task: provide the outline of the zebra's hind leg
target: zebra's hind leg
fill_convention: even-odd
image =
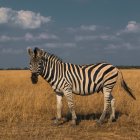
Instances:
[[[116,121],[115,114],[115,100],[111,94],[111,112],[109,121],[111,122],[115,122]]]
[[[97,123],[102,124],[103,123],[109,108],[111,107],[111,92],[106,88],[103,89],[104,97],[104,108],[99,120],[97,120]]]
[[[64,92],[64,94],[67,100],[69,109],[72,115],[72,120],[71,125],[74,126],[78,123],[75,122],[77,121],[77,117],[75,112],[73,100],[72,95],[72,91],[70,90],[69,92],[68,90]]]

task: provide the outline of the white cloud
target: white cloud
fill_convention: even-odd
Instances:
[[[120,42],[116,44],[110,44],[104,49],[107,50],[115,50],[113,51],[125,49],[126,50],[140,50],[140,47],[135,44],[133,44],[129,42]]]
[[[72,43],[66,42],[68,43],[63,43],[62,46],[64,47],[71,48],[76,47],[76,43]]]
[[[71,34],[70,35],[75,38],[74,39],[75,43],[77,43],[77,47],[79,44],[79,47],[85,47],[91,46],[95,49],[100,50],[101,47],[101,49],[106,51],[107,52],[112,52],[124,50],[126,51],[133,50],[140,50],[140,23],[139,23],[135,21],[129,21],[124,28],[125,29],[118,29],[116,30],[110,27],[101,26],[97,25],[93,26],[95,24],[87,25],[82,25],[78,27],[72,28],[68,28],[68,30]],[[93,43],[94,45],[94,46],[92,45]],[[86,44],[88,45],[85,45]]]
[[[8,22],[10,14],[9,16],[9,14],[11,10],[10,8],[0,8],[0,24],[3,24]]]
[[[44,46],[48,48],[72,48],[76,47],[76,43],[68,42],[64,42],[66,43],[46,43]]]
[[[53,34],[42,33],[38,35],[37,39],[51,39],[58,40],[59,38],[59,37]]]
[[[6,54],[22,54],[24,51],[22,49],[18,49],[6,48],[8,49],[4,48],[1,50],[1,53]]]
[[[67,30],[68,32],[73,33],[82,31],[83,32],[92,32],[97,30],[98,29],[107,28],[105,27],[101,27],[97,25],[93,25],[95,24],[91,25],[82,25],[78,27],[68,27]]]
[[[75,48],[77,46],[76,43],[72,42],[63,42],[55,43],[51,42],[53,43],[46,43],[38,46],[41,48],[49,48],[53,49],[60,48]],[[35,45],[31,46],[27,46],[33,48],[37,46]]]
[[[50,17],[45,17],[40,15],[40,13],[35,13],[31,11],[26,11],[20,10],[22,11],[18,11],[17,14],[17,15],[15,19],[15,23],[20,26],[26,29],[28,28],[33,29],[38,28],[42,25],[40,24],[47,23],[51,20]]]
[[[97,27],[96,25],[92,25],[84,26],[86,25],[81,25],[80,28],[81,30],[88,31],[94,31],[98,28]]]
[[[119,38],[113,35],[101,34],[99,35],[87,35],[83,36],[81,35],[75,36],[75,41],[79,42],[80,41],[92,41],[99,40],[104,41],[102,40],[106,41],[110,41],[119,40]]]
[[[91,41],[97,39],[97,36],[91,35],[81,36],[83,35],[77,35],[79,36],[75,36],[75,41],[79,42],[80,41]]]
[[[123,29],[118,32],[117,33],[118,36],[125,33],[136,33],[140,32],[140,23],[138,23],[135,21],[129,21],[125,28],[126,29]]]
[[[0,37],[0,42],[2,42],[15,41],[22,40],[22,37],[16,37],[4,35],[3,35],[1,36]]]
[[[127,27],[126,25],[126,29],[125,30],[129,32],[136,32],[140,31],[140,24],[135,21],[129,21]]]
[[[7,24],[11,26],[11,25],[18,26],[24,29],[34,29],[38,28],[43,24],[45,24],[51,21],[51,17],[49,17],[41,16],[40,13],[36,13],[31,11],[23,11],[25,10],[16,11],[10,8],[2,8],[4,7],[0,8],[0,24]]]
[[[13,36],[1,35],[0,38],[0,42],[16,41],[23,41],[21,40],[25,41],[29,41],[44,40],[57,40],[60,38],[58,37],[57,36],[53,34],[41,33],[37,35],[34,35],[30,33],[27,33],[23,36]]]
[[[26,33],[24,37],[22,38],[25,39],[27,41],[34,40],[34,36],[30,33]]]
[[[46,43],[44,46],[48,48],[57,48],[59,44],[57,43]]]
[[[79,28],[67,27],[66,30],[67,31],[71,33],[73,33],[77,31],[78,29]]]
[[[26,33],[24,37],[24,38],[26,41],[30,41],[43,40],[58,40],[59,38],[59,37],[53,34],[41,33],[37,35],[34,35],[30,33]]]
[[[10,37],[3,35],[1,37],[0,35],[0,40],[1,42],[5,42],[10,40]]]

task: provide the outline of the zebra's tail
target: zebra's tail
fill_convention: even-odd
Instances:
[[[127,94],[133,98],[135,101],[136,99],[137,98],[133,95],[132,90],[133,89],[130,89],[124,80],[123,75],[121,71],[119,71],[119,72],[121,76],[121,85],[127,93]]]

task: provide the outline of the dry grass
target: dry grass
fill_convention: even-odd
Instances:
[[[68,122],[58,127],[51,126],[52,121],[51,118],[55,117],[56,109],[56,101],[55,94],[49,85],[40,77],[39,81],[37,85],[32,85],[30,78],[30,71],[0,71],[0,139],[63,139],[69,140],[76,139],[101,139],[106,140],[111,139],[126,140],[136,140],[140,138],[140,87],[140,81],[139,83],[140,75],[140,70],[122,70],[125,79],[129,86],[133,88],[137,100],[135,101],[132,99],[117,85],[114,90],[113,94],[116,100],[116,114],[118,118],[117,122],[110,124],[106,123],[99,127],[95,125],[95,119],[98,118],[102,111],[103,107],[103,94],[96,94],[86,97],[74,96],[76,110],[78,117],[81,121],[78,126],[74,128],[70,127]],[[68,108],[65,99],[63,101],[64,105],[63,110],[63,115],[66,116]]]

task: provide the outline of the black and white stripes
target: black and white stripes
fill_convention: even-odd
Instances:
[[[72,97],[72,93],[84,96],[92,94],[96,92],[100,92],[100,91],[104,93],[104,110],[99,120],[100,124],[104,119],[108,108],[111,107],[111,114],[110,119],[111,121],[115,119],[115,112],[114,101],[115,101],[111,93],[113,88],[116,83],[118,77],[119,71],[117,68],[110,64],[104,63],[93,64],[87,65],[76,65],[69,63],[65,63],[60,59],[56,56],[48,53],[40,49],[36,48],[35,48],[33,52],[29,47],[28,52],[30,56],[30,69],[32,73],[32,74],[31,78],[33,83],[37,83],[37,79],[38,75],[41,75],[52,87],[56,92],[57,100],[57,122],[55,119],[55,123],[57,123],[61,118],[62,98],[64,94],[66,98],[68,103],[69,108],[72,114],[72,124],[76,124],[76,115],[75,111]],[[124,89],[126,90],[129,95],[135,99],[135,98],[126,84],[123,79],[122,74],[121,75],[122,81]]]

